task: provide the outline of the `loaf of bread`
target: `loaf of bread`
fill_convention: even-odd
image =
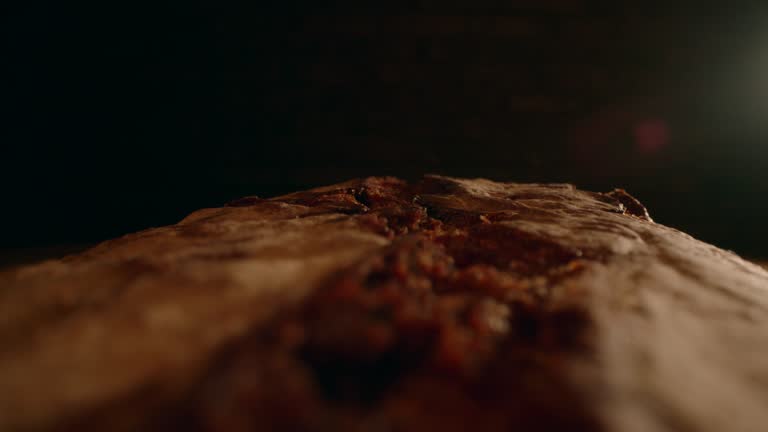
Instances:
[[[411,184],[392,178],[367,178],[269,199],[246,197],[220,208],[199,210],[175,225],[151,229],[106,242],[82,253],[0,273],[0,430],[5,431],[414,431],[762,431],[768,426],[768,272],[734,255],[652,221],[644,207],[626,192],[590,193],[566,184],[520,184],[430,176]]]

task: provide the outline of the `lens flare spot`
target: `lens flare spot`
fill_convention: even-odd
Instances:
[[[669,134],[668,127],[665,121],[658,119],[647,119],[636,124],[633,131],[635,146],[638,151],[645,154],[652,154],[661,150],[666,147],[669,141]]]

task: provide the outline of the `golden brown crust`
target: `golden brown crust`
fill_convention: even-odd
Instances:
[[[603,194],[580,191],[569,185],[519,184],[430,176],[412,185],[393,178],[367,178],[270,199],[247,197],[221,208],[196,211],[176,225],[148,230],[110,241],[80,254],[2,273],[0,285],[0,430],[114,430],[182,428],[196,430],[296,429],[301,430],[411,430],[440,427],[447,430],[643,430],[752,430],[768,422],[768,395],[759,383],[768,380],[768,369],[758,359],[768,339],[768,273],[732,255],[653,222],[644,207],[622,189]]]

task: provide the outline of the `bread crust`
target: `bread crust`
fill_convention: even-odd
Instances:
[[[419,429],[687,431],[758,430],[768,422],[768,364],[762,356],[768,343],[768,272],[738,257],[653,221],[644,207],[622,189],[603,194],[582,191],[565,184],[521,184],[431,176],[410,184],[394,178],[367,178],[269,199],[247,197],[220,208],[199,210],[175,225],[147,230],[103,243],[83,253],[0,273],[0,430],[315,430],[413,430]]]

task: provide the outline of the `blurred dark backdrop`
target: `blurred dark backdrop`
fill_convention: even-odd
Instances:
[[[749,256],[767,256],[768,210],[768,11],[758,5],[686,6],[647,2],[537,0],[389,1],[384,7],[362,7],[361,3],[248,5],[209,1],[179,3],[82,5],[29,2],[2,10],[3,36],[1,114],[2,248],[93,242],[143,228],[173,223],[195,208],[218,205],[241,195],[268,196],[359,176],[390,175],[412,178],[426,172],[524,182],[567,181],[599,192],[621,186],[640,198],[658,221]]]

